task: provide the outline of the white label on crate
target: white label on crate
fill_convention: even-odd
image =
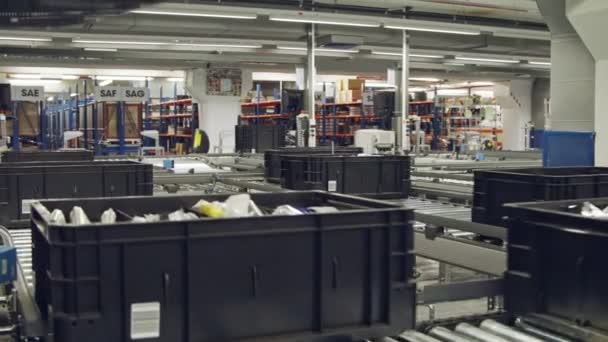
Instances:
[[[122,101],[128,102],[132,102],[136,103],[137,102],[141,103],[149,100],[150,92],[148,88],[138,87],[121,87],[122,97]]]
[[[8,261],[6,259],[2,259],[1,264],[1,274],[4,276],[8,274]]]
[[[156,338],[160,338],[160,319],[161,315],[160,302],[149,302],[147,303],[137,303],[131,304],[131,340]]]
[[[122,101],[121,87],[111,86],[106,87],[96,87],[95,89],[94,96],[96,101],[105,102],[113,102]]]
[[[22,214],[30,214],[31,212],[31,204],[34,202],[40,201],[37,199],[23,199],[22,202]]]
[[[44,101],[45,99],[44,87],[40,86],[11,86],[11,101],[28,101],[32,102],[39,101]]]
[[[327,186],[328,192],[336,192],[337,190],[337,181],[335,180],[329,180]]]

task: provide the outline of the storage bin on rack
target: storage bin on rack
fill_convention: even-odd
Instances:
[[[6,151],[2,152],[1,159],[3,163],[10,162],[27,162],[60,161],[92,161],[94,157],[93,151],[79,150],[75,150],[71,151]]]
[[[265,151],[264,157],[265,163],[265,179],[270,182],[276,183],[280,183],[281,175],[281,165],[283,156],[305,154],[311,155],[312,154],[332,154],[332,152],[338,155],[356,155],[363,152],[363,149],[359,147],[341,147],[337,146],[333,148],[329,146],[320,146],[318,147],[304,147],[300,148],[292,147],[287,147]]]
[[[579,324],[608,332],[608,274],[604,272],[608,253],[608,221],[583,217],[580,212],[583,199],[560,201],[519,203],[506,205],[505,209],[509,217],[508,224],[508,269],[506,276],[505,308],[513,315],[528,313],[543,313],[566,319]],[[589,201],[602,208],[608,206],[608,198],[589,199]]]
[[[29,204],[33,199],[56,198],[102,197],[119,196],[151,195],[153,184],[152,165],[128,161],[67,161],[60,162],[0,163],[0,223],[10,228],[21,226],[27,226],[27,220],[29,216]]]
[[[134,197],[43,201],[33,205],[32,219],[33,251],[37,302],[44,319],[50,322],[56,341],[126,342],[142,332],[161,342],[269,340],[275,338],[286,341],[322,336],[355,335],[361,338],[375,338],[394,335],[415,325],[415,284],[412,280],[414,262],[413,247],[412,210],[382,202],[341,195],[318,192],[252,193],[252,199],[259,207],[268,209],[287,204],[297,207],[332,206],[341,210],[335,213],[214,219],[204,218],[189,221],[140,223],[131,222],[129,217],[151,213],[167,213],[194,205],[201,196]],[[81,206],[91,219],[98,218],[105,209],[114,208],[120,221],[114,224],[64,225],[49,224],[40,214],[40,205],[68,213],[76,205]],[[225,201],[227,194],[201,197],[208,201]]]
[[[281,185],[285,188],[296,190],[323,190],[333,192],[371,196],[381,195],[387,197],[402,197],[408,195],[410,186],[410,156],[379,155],[373,156],[298,155],[284,157],[282,163]]]
[[[506,224],[503,219],[506,214],[503,204],[510,203],[536,201],[545,201],[597,197],[608,196],[608,168],[594,167],[572,167],[570,168],[542,168],[512,169],[485,171],[475,171],[472,219],[476,222],[502,226]]]

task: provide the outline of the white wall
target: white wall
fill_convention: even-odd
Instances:
[[[233,152],[235,144],[234,137],[234,127],[237,123],[238,116],[241,112],[240,103],[240,97],[236,96],[210,96],[206,95],[207,81],[207,73],[205,69],[195,69],[187,72],[186,77],[186,89],[193,98],[195,102],[199,103],[199,128],[203,130],[208,134],[211,146],[210,151],[213,152],[213,147],[219,145],[219,134],[225,131],[227,135],[223,142],[223,153]],[[251,82],[243,82],[243,87],[246,87],[245,83],[249,83],[249,87]]]
[[[595,72],[595,106],[594,125],[596,134],[595,141],[595,165],[604,167],[608,166],[608,114],[607,110],[608,106],[608,60],[604,59],[596,61]]]
[[[516,151],[525,149],[525,125],[531,121],[532,101],[532,79],[524,79],[520,80],[512,80],[508,82],[502,82],[494,84],[494,92],[497,100],[497,104],[501,106],[502,110],[504,140],[503,147],[506,150],[512,150]]]

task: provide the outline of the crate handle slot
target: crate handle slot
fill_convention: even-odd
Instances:
[[[332,285],[333,289],[338,289],[339,284],[338,277],[339,266],[339,262],[337,257],[334,257],[332,261]]]
[[[253,297],[257,297],[258,295],[258,290],[259,292],[258,285],[259,276],[258,272],[257,265],[253,265],[251,268],[252,286],[252,291]]]
[[[585,268],[586,260],[585,256],[580,256],[578,259],[577,257],[575,274],[576,278],[576,293],[578,305],[578,314],[580,315],[579,320],[581,325],[584,325],[586,320],[584,312],[585,298],[586,296],[585,291],[586,287],[585,276]]]
[[[165,306],[168,306],[169,302],[169,297],[170,281],[170,277],[169,273],[165,272],[163,274],[163,298]]]

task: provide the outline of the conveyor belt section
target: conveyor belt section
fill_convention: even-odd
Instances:
[[[591,328],[578,325],[576,323],[552,316],[541,314],[531,314],[516,318],[513,325],[507,325],[494,319],[490,319],[453,322],[426,327],[419,327],[423,332],[413,330],[403,332],[399,336],[383,338],[383,342],[394,342],[398,341],[413,342],[465,342],[469,341],[484,342],[578,342],[604,341],[608,340],[608,336],[606,332]]]
[[[415,197],[411,197],[407,199],[398,201],[405,207],[414,209],[416,211],[425,214],[432,215],[469,222],[471,221],[471,208],[463,205],[433,200],[429,200]],[[454,229],[447,229],[446,233],[454,237],[465,238],[470,238],[476,235],[475,234]],[[414,227],[423,230],[426,224],[417,222]]]
[[[14,243],[17,250],[18,261],[22,268],[29,287],[31,288],[33,284],[32,254],[32,244],[31,231],[28,227],[27,229],[14,229],[10,230],[11,235]]]

